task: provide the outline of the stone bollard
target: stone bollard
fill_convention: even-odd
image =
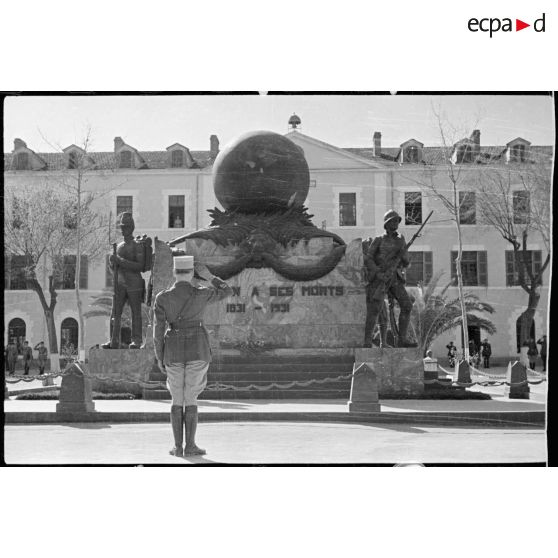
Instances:
[[[355,363],[352,377],[349,407],[349,412],[360,413],[380,412],[381,408],[379,403],[378,390],[378,386],[376,374],[365,362],[359,365]]]
[[[82,369],[78,363],[73,363],[67,370],[62,379],[60,391],[59,402],[56,407],[56,413],[86,413],[95,411],[95,406],[92,400],[91,380],[86,377]]]
[[[506,385],[504,392],[510,399],[530,399],[530,389],[527,380],[527,370],[524,364],[518,361],[513,362],[509,362],[506,376],[506,380],[510,385]]]
[[[470,371],[470,367],[469,363],[465,360],[461,360],[456,364],[455,369],[454,381],[458,383],[471,383],[472,381]]]

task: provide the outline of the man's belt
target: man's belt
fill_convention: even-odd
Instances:
[[[170,329],[174,331],[178,331],[192,329],[198,327],[203,327],[204,325],[201,320],[186,321],[186,320],[182,321],[178,320],[180,321],[170,323]]]

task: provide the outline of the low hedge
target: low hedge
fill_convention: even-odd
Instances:
[[[52,391],[36,392],[21,394],[15,397],[16,400],[59,400],[59,391],[53,389]],[[101,400],[127,400],[140,399],[142,396],[135,396],[130,393],[106,393],[92,392],[92,399]]]

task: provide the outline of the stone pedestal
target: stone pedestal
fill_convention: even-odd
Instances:
[[[56,413],[71,413],[69,414],[95,412],[95,406],[92,400],[91,382],[85,375],[79,364],[75,363],[68,368],[66,375],[63,376],[60,391],[59,402],[56,406]]]
[[[472,381],[470,371],[470,365],[466,360],[462,360],[457,363],[455,369],[455,374],[454,378],[456,382],[461,383],[471,383]]]
[[[509,362],[506,376],[506,380],[510,385],[505,386],[504,394],[508,396],[508,398],[519,399],[530,399],[530,389],[527,380],[527,373],[525,365],[518,361],[513,362]]]
[[[89,367],[93,389],[99,391],[121,392],[130,393],[137,395],[142,393],[142,388],[138,382],[143,382],[147,381],[155,360],[154,350],[144,349],[110,349],[94,348],[89,350]]]
[[[419,394],[424,392],[424,369],[421,351],[417,348],[384,348],[375,347],[371,348],[361,348],[355,349],[355,366],[365,363],[376,373],[378,385],[379,396],[386,396],[394,392],[405,392],[411,394]]]
[[[380,412],[381,408],[379,403],[377,378],[375,373],[366,363],[355,367],[352,378],[350,400],[348,403],[349,407],[349,412],[354,413],[363,413]]]

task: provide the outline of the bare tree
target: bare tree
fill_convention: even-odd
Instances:
[[[54,316],[57,299],[55,277],[60,271],[55,267],[67,245],[67,241],[60,209],[67,201],[60,190],[47,184],[38,193],[36,188],[25,186],[12,187],[8,182],[5,186],[4,224],[5,252],[13,259],[7,267],[8,281],[16,279],[37,293],[44,313],[48,333],[51,370],[58,370],[58,347]],[[43,287],[39,279],[44,273],[48,278],[48,287],[49,301],[47,301]],[[14,256],[20,259],[19,266],[15,266]]]
[[[521,162],[510,164],[506,172],[495,168],[486,169],[479,178],[477,189],[481,214],[484,221],[498,231],[503,238],[508,241],[513,249],[513,257],[517,283],[527,294],[527,305],[520,317],[520,346],[522,357],[526,362],[526,354],[532,322],[541,297],[540,288],[542,284],[542,277],[549,264],[551,251],[550,212],[550,200],[551,166],[540,154],[532,153]],[[528,249],[528,237],[538,233],[545,246],[546,254],[544,261],[537,265],[532,254]]]
[[[68,240],[75,245],[76,262],[75,269],[75,292],[79,323],[79,332],[78,351],[80,360],[85,361],[85,321],[80,286],[82,255],[86,255],[89,262],[95,263],[104,253],[108,245],[107,231],[110,231],[109,214],[99,213],[95,208],[96,201],[107,195],[121,184],[113,185],[107,188],[93,190],[88,188],[89,178],[94,171],[96,177],[107,180],[107,176],[104,170],[98,170],[94,161],[90,154],[92,139],[91,128],[88,124],[85,129],[81,144],[68,151],[66,168],[50,176],[50,180],[63,190],[68,197],[68,202],[65,207],[65,216],[68,233]]]
[[[469,343],[468,332],[467,303],[463,288],[462,257],[462,223],[474,214],[475,208],[474,199],[467,195],[460,196],[461,187],[466,181],[466,175],[471,166],[470,163],[476,155],[478,143],[478,131],[474,131],[470,138],[460,139],[464,136],[460,132],[461,128],[454,126],[440,110],[433,107],[433,112],[437,121],[440,142],[438,147],[440,155],[439,160],[435,163],[436,167],[425,167],[423,172],[418,175],[414,173],[409,173],[405,175],[407,179],[417,183],[428,195],[441,203],[448,212],[450,220],[454,222],[456,228],[458,244],[457,256],[455,262],[459,304],[461,312],[462,341],[463,345],[462,350],[465,360],[469,361]],[[439,167],[444,168],[441,173]]]

